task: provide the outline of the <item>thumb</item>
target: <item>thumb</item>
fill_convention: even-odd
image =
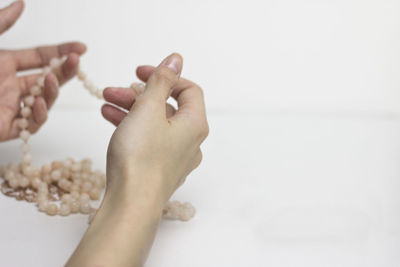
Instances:
[[[19,0],[2,9],[0,9],[0,34],[4,33],[6,31],[15,23],[20,16],[22,12],[24,7],[24,2],[21,0]]]
[[[162,107],[165,107],[165,102],[168,98],[175,84],[179,79],[182,70],[183,60],[181,56],[177,53],[173,53],[162,61],[158,67],[154,71],[149,78],[146,85],[146,89],[143,98],[149,100],[154,100],[157,102],[159,102]]]

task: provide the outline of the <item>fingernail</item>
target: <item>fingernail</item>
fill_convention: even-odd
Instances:
[[[173,71],[178,75],[180,75],[182,68],[182,58],[177,54],[172,54],[163,60],[160,65],[165,66],[166,66]]]

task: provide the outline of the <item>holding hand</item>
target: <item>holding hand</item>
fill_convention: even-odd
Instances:
[[[8,140],[17,137],[19,132],[17,125],[21,99],[29,94],[29,90],[37,81],[41,74],[35,74],[19,76],[16,74],[21,71],[31,70],[43,67],[49,64],[51,58],[58,57],[67,56],[67,59],[61,67],[55,71],[56,75],[51,73],[46,76],[43,85],[42,95],[37,97],[32,107],[32,115],[29,122],[29,131],[33,133],[37,131],[46,120],[48,111],[54,102],[58,94],[59,86],[64,84],[76,74],[79,63],[79,56],[83,54],[86,50],[86,46],[81,43],[74,42],[53,46],[49,46],[23,50],[0,50],[0,141]],[[0,35],[13,25],[22,13],[24,5],[23,1],[18,1],[5,8],[0,10]]]
[[[136,94],[132,89],[124,88],[107,88],[104,92],[105,99],[129,111],[128,113],[110,105],[105,105],[102,110],[105,118],[118,126],[110,142],[107,161],[107,177],[117,181],[110,181],[110,187],[116,187],[120,190],[139,187],[162,189],[163,203],[167,201],[176,189],[183,183],[186,176],[200,164],[202,157],[200,146],[208,134],[208,127],[202,90],[194,83],[179,77],[182,69],[182,59],[180,55],[174,54],[168,57],[156,68],[146,66],[138,68],[137,74],[140,79],[147,82],[145,92],[136,98]],[[178,102],[178,111],[169,105],[165,104],[170,95]]]

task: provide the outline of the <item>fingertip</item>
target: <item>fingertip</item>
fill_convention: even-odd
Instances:
[[[106,120],[110,122],[116,126],[118,126],[127,114],[119,109],[109,104],[104,104],[101,109],[101,112],[103,116]]]
[[[147,81],[153,72],[154,72],[155,68],[154,66],[146,65],[141,65],[143,66],[138,66],[136,70],[136,74],[139,79],[144,82],[148,82]]]

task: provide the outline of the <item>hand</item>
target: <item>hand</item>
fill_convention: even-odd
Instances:
[[[139,67],[137,71],[138,77],[147,83],[144,93],[138,96],[130,88],[109,88],[104,91],[105,99],[125,110],[106,104],[101,111],[105,118],[118,126],[110,141],[107,158],[107,190],[101,206],[79,245],[66,266],[143,266],[155,236],[164,204],[192,170],[198,166],[201,160],[200,145],[209,133],[202,90],[195,84],[179,77],[182,69],[182,57],[176,54],[167,57],[157,68],[147,66]],[[170,95],[178,101],[178,111],[167,105],[166,100]]]
[[[53,104],[58,94],[59,86],[63,84],[70,79],[76,74],[79,63],[79,56],[83,54],[86,50],[86,46],[81,43],[74,42],[53,46],[40,47],[32,49],[20,50],[0,50],[0,141],[12,139],[18,136],[19,132],[17,125],[18,116],[20,111],[20,103],[22,98],[29,94],[29,89],[36,83],[41,74],[19,75],[16,74],[21,71],[37,69],[48,65],[51,58],[56,57],[68,56],[67,59],[59,69],[55,71],[55,75],[51,73],[46,76],[41,96],[37,97],[32,108],[32,115],[29,122],[29,131],[35,133],[47,119],[47,113]],[[24,6],[23,1],[18,1],[5,8],[0,10],[0,35],[8,29],[14,24],[21,14]]]
[[[196,84],[184,79],[179,79],[182,67],[182,60],[179,55],[173,54],[164,60],[156,69],[149,66],[140,67],[137,71],[138,77],[147,83],[144,94],[137,97],[133,89],[123,88],[107,88],[104,92],[104,99],[124,109],[131,111],[127,112],[107,104],[102,109],[103,115],[106,119],[118,126],[110,142],[107,160],[107,177],[118,181],[110,181],[111,186],[118,187],[117,191],[132,190],[132,187],[143,186],[147,188],[160,189],[163,197],[161,201],[166,202],[177,188],[183,183],[186,176],[200,164],[202,157],[200,145],[208,134],[208,128],[202,91]],[[166,104],[167,99],[170,95],[177,100],[179,108],[175,110],[172,106]]]

